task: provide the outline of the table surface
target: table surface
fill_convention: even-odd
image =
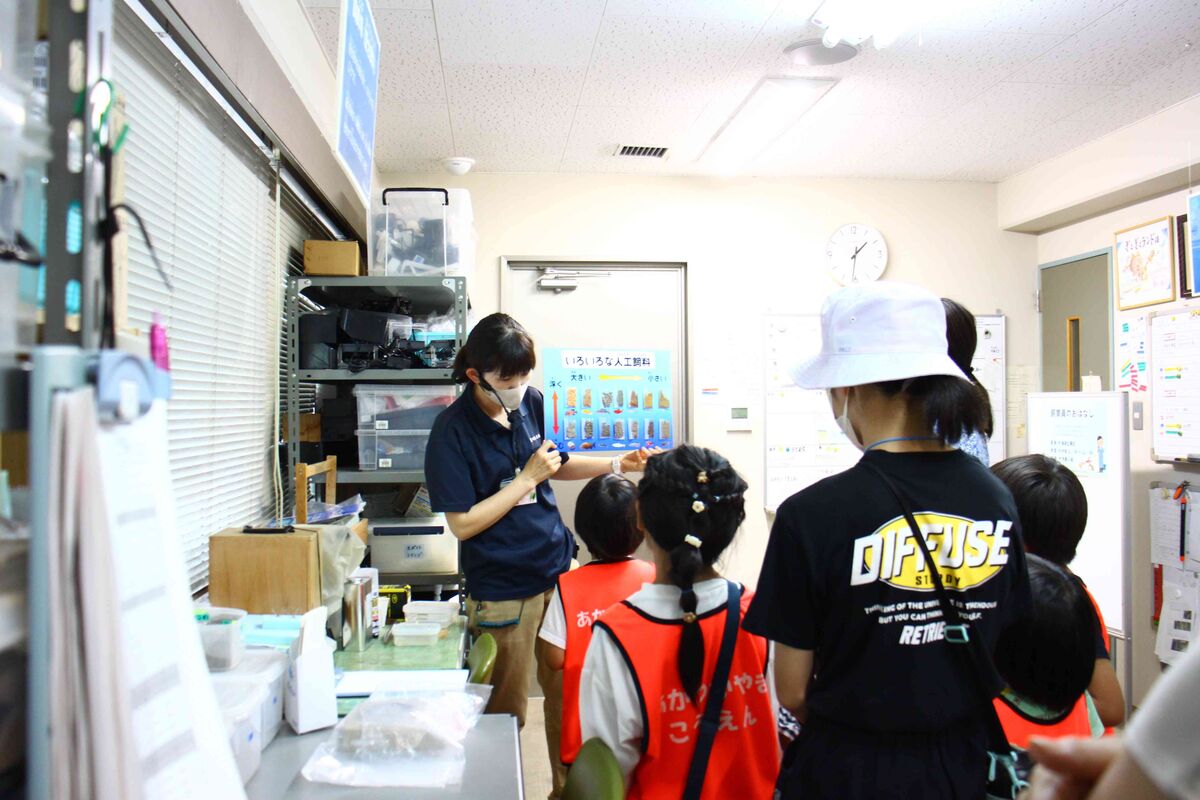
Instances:
[[[440,637],[435,646],[395,646],[383,638],[370,640],[362,652],[336,651],[334,655],[335,668],[345,670],[406,670],[461,669],[466,645],[466,619],[460,616],[447,630],[445,636]]]
[[[298,736],[285,724],[263,755],[261,766],[246,787],[248,800],[381,800],[402,797],[406,800],[450,800],[455,799],[524,800],[519,736],[516,718],[508,714],[483,715],[465,740],[466,764],[462,785],[445,789],[385,788],[361,788],[309,782],[300,773],[311,753],[332,734],[332,728]]]

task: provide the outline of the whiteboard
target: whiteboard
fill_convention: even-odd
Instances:
[[[1088,521],[1075,559],[1069,567],[1084,580],[1100,607],[1109,631],[1116,636],[1127,639],[1131,626],[1129,515],[1129,447],[1127,420],[1127,395],[1122,392],[1055,392],[1028,394],[1028,448],[1030,453],[1040,453],[1056,459],[1074,472],[1084,487],[1088,503]]]
[[[976,317],[977,345],[972,363],[973,373],[988,393],[993,417],[993,434],[988,443],[989,459],[992,465],[1006,458],[1007,420],[1006,360],[1006,330],[1005,317],[1001,315],[982,315]]]
[[[821,348],[820,316],[816,315],[767,315],[766,320],[766,363],[764,417],[765,431],[765,508],[773,512],[791,495],[824,478],[843,471],[856,463],[861,455],[837,426],[825,391],[801,389],[795,386],[788,374],[789,368],[806,358],[817,354]]]
[[[1152,437],[1153,460],[1158,461],[1186,460],[1188,455],[1200,453],[1200,309],[1182,309],[1155,313],[1150,318],[1151,405],[1153,418]]]

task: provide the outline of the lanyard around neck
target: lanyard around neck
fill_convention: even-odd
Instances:
[[[865,447],[863,452],[868,452],[879,446],[890,443],[908,441],[934,441],[940,437],[934,436],[909,436],[907,437],[896,437],[886,438],[875,442]]]

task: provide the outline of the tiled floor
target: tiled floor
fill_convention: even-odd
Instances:
[[[542,697],[530,697],[526,714],[526,723],[521,733],[521,752],[526,800],[545,800],[551,792],[552,781],[545,737],[543,702]]]

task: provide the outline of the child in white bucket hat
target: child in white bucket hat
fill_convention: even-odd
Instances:
[[[987,703],[980,685],[955,649],[960,630],[946,620],[933,585],[932,568],[969,620],[969,634],[991,650],[1001,631],[1018,621],[1029,602],[1029,588],[1015,505],[1009,492],[979,461],[951,446],[965,431],[980,428],[983,413],[978,391],[947,354],[945,313],[939,297],[921,288],[891,281],[843,288],[830,296],[822,311],[822,350],[790,372],[799,387],[828,389],[835,418],[864,455],[854,467],[802,490],[780,505],[745,628],[776,642],[776,682],[780,704],[795,713],[805,726],[786,754],[778,786],[781,798],[983,798],[988,768]],[[934,562],[929,564],[904,516],[899,497],[910,507]]]

